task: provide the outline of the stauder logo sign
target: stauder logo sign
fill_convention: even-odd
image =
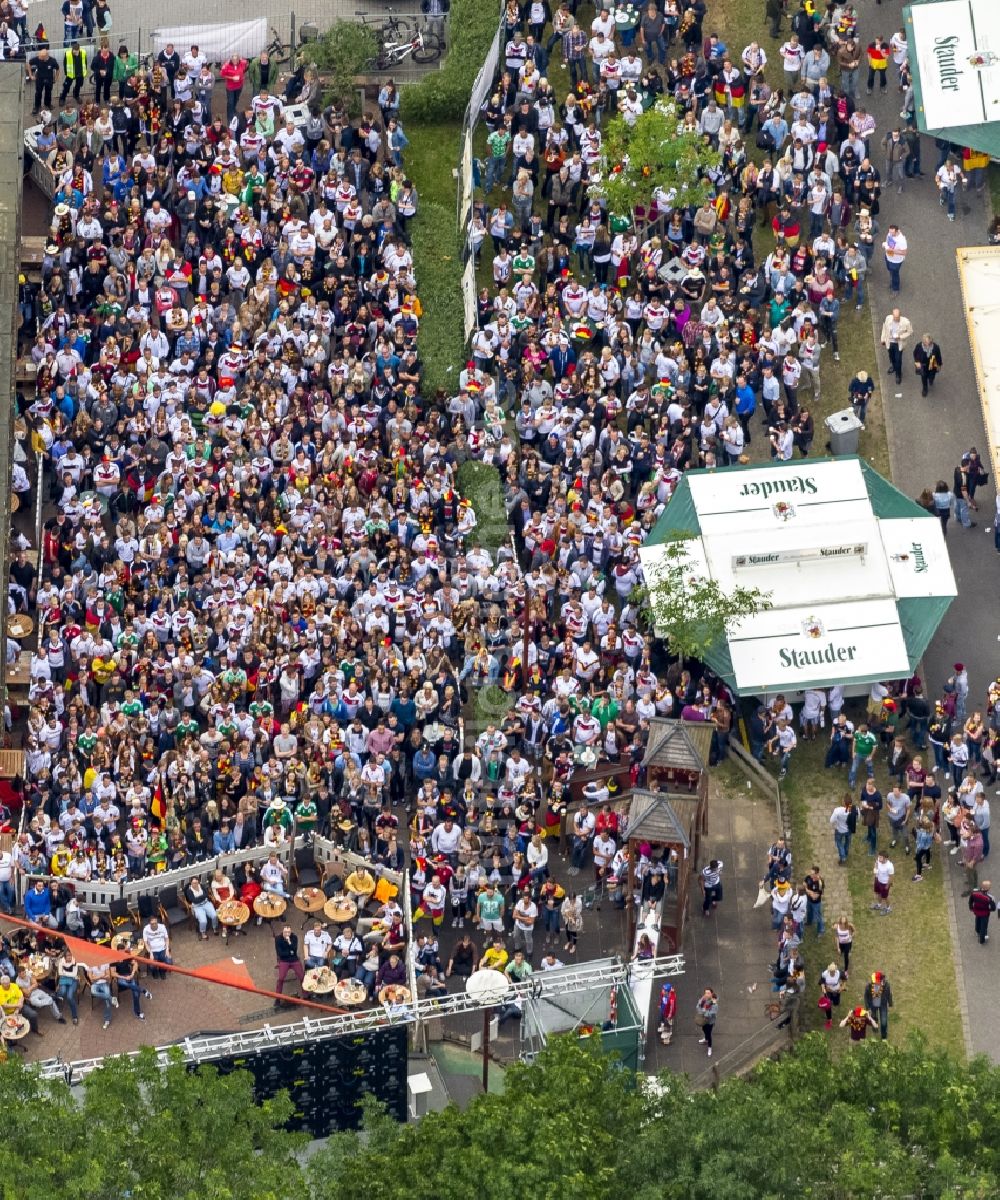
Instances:
[[[960,38],[954,36],[934,38],[933,52],[937,63],[939,83],[942,90],[956,92],[960,89],[960,79],[963,73],[958,67],[957,56],[957,46]]]
[[[856,645],[838,646],[831,644],[821,649],[809,650],[802,650],[783,648],[779,648],[779,660],[784,667],[800,668],[810,666],[850,662],[854,661],[857,649]]]
[[[740,490],[738,495],[766,500],[774,495],[789,494],[806,495],[818,493],[818,486],[814,477],[789,474],[787,478],[781,477],[776,478],[772,477],[746,483]]]

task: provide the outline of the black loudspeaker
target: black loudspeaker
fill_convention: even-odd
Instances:
[[[314,1137],[324,1137],[337,1130],[357,1129],[361,1121],[361,1100],[366,1093],[376,1096],[398,1122],[407,1118],[407,1027],[399,1026],[367,1033],[306,1043],[290,1047],[263,1048],[255,1053],[229,1056],[210,1062],[223,1075],[235,1070],[248,1070],[253,1076],[255,1097],[259,1103],[286,1089],[295,1108],[286,1126],[292,1131],[307,1131]]]

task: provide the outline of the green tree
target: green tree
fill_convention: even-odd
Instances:
[[[309,54],[323,74],[325,98],[342,101],[351,109],[356,108],[357,94],[356,77],[366,70],[378,54],[378,40],[373,29],[355,22],[343,20],[335,22],[323,37],[307,47]]]
[[[637,206],[648,208],[656,198],[661,210],[668,205],[676,207],[699,206],[713,194],[713,188],[706,173],[719,165],[722,157],[696,132],[682,131],[677,107],[670,101],[660,99],[631,123],[621,116],[613,118],[604,128],[600,166],[600,179],[589,188],[590,195],[605,200],[610,214],[630,217]]]
[[[0,1069],[0,1107],[3,1135],[0,1139],[0,1195],[5,1200],[244,1200],[303,1200],[307,1193],[296,1153],[307,1139],[281,1129],[293,1109],[286,1095],[259,1105],[253,1103],[252,1077],[244,1071],[222,1076],[211,1066],[189,1072],[178,1050],[162,1068],[152,1049],[134,1058],[112,1057],[85,1078],[79,1098],[61,1080],[43,1081],[33,1069],[12,1056]]]
[[[344,1200],[357,1196],[378,1196],[380,1200],[465,1200],[482,1194],[494,1200],[603,1200],[619,1196],[614,1175],[623,1138],[638,1127],[644,1101],[632,1086],[633,1080],[596,1046],[565,1037],[554,1039],[535,1066],[516,1065],[505,1071],[505,1094],[481,1096],[463,1113],[453,1106],[423,1118],[419,1124],[394,1131],[369,1125],[362,1137],[340,1138],[310,1161],[309,1174],[314,1200]]]
[[[727,591],[717,582],[694,568],[688,550],[692,537],[683,534],[666,543],[661,557],[655,566],[646,569],[646,585],[636,591],[634,599],[659,636],[668,640],[672,651],[682,658],[704,658],[711,648],[721,642],[737,623],[771,607],[770,594],[755,588],[737,587]]]
[[[505,1095],[477,1098],[463,1113],[453,1107],[425,1118],[418,1126],[394,1127],[372,1110],[364,1135],[340,1135],[311,1161],[309,1172],[313,1200],[345,1200],[357,1196],[377,1196],[382,1200],[463,1200],[482,1193],[494,1200],[560,1200],[577,1196],[589,1200],[833,1200],[993,1200],[1000,1173],[1000,1070],[981,1058],[967,1065],[915,1038],[900,1046],[875,1040],[853,1047],[818,1033],[803,1038],[791,1054],[760,1064],[749,1077],[726,1080],[717,1091],[694,1092],[685,1078],[663,1072],[652,1085],[618,1069],[596,1043],[556,1037],[534,1066],[508,1070]]]

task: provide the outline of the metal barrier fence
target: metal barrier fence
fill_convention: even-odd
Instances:
[[[369,871],[376,879],[383,878],[400,889],[404,878],[400,873],[372,862],[353,852],[345,849],[329,839],[316,835],[312,841],[312,849],[315,864],[328,874],[336,867],[363,868]]]

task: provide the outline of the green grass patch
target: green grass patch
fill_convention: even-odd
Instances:
[[[424,393],[430,399],[440,387],[451,393],[456,392],[464,351],[464,308],[460,283],[462,260],[455,250],[455,218],[453,208],[421,198],[418,218],[412,225],[412,247],[418,294],[422,297],[423,309],[418,338],[419,353],[424,367]],[[415,182],[420,193],[419,177]]]
[[[932,868],[921,883],[912,883],[913,859],[904,855],[902,843],[888,850],[888,822],[883,819],[879,833],[879,847],[887,849],[896,869],[891,897],[892,912],[886,917],[873,912],[872,866],[861,824],[852,843],[848,868],[838,867],[831,834],[818,845],[811,845],[807,829],[809,810],[820,810],[823,825],[846,787],[846,769],[824,769],[826,741],[800,742],[782,786],[792,819],[794,876],[799,880],[813,861],[818,862],[828,883],[836,874],[847,870],[855,936],[849,983],[841,1004],[840,1017],[846,1012],[846,1004],[861,1003],[865,982],[876,969],[888,974],[895,1002],[890,1021],[890,1037],[897,1042],[909,1031],[920,1030],[931,1045],[965,1057],[945,894],[945,872],[950,869],[946,848],[934,845]],[[803,1007],[804,1027],[817,1028],[821,1023],[816,1005],[819,974],[829,961],[839,961],[835,940],[829,932],[817,941],[809,930],[803,942],[810,981]],[[876,781],[884,796],[889,786],[884,767],[876,766]],[[828,929],[839,915],[829,904],[823,906]]]

